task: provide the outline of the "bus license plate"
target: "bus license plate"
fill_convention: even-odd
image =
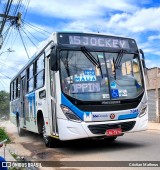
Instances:
[[[106,130],[106,135],[109,136],[117,136],[122,134],[122,129],[120,128],[116,128],[118,129],[110,129]]]

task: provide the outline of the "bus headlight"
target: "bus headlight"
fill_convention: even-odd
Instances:
[[[81,122],[81,119],[71,111],[68,107],[61,105],[61,108],[63,112],[67,118],[68,119],[72,121]]]
[[[147,105],[144,105],[140,110],[140,112],[139,117],[140,117],[144,116],[147,112]]]

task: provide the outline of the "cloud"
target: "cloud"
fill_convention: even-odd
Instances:
[[[102,1],[104,0],[85,0],[77,1],[59,0],[61,1],[54,0],[50,1],[50,0],[41,1],[41,3],[39,3],[39,0],[35,0],[30,2],[30,9],[33,11],[42,15],[46,15],[54,17],[63,18],[78,19],[88,17],[96,17],[96,18],[100,17],[105,16],[107,11],[114,10],[122,11],[133,12],[139,8],[135,5],[129,3],[125,0],[112,1],[108,0]]]
[[[102,0],[96,0],[96,5],[98,5],[105,8],[113,10],[122,11],[131,13],[139,9],[140,8],[136,5],[128,1],[124,0],[119,0],[115,2],[115,0],[109,1],[111,0],[104,0],[106,1]]]
[[[120,14],[116,14],[111,17],[108,23],[109,24],[108,26],[113,28],[115,27],[119,27],[117,28],[128,30],[132,32],[137,32],[135,33],[146,31],[159,31],[160,29],[160,24],[159,20],[160,16],[160,7],[156,8],[154,8],[142,9],[137,11],[133,14],[122,13]]]
[[[156,40],[160,40],[160,34],[158,35],[149,36],[148,39],[150,41]]]

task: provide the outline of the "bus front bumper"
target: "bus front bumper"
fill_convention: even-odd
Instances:
[[[147,130],[148,120],[148,116],[147,114],[140,118],[138,117],[134,119],[132,119],[113,121],[94,122],[82,122],[80,123],[67,120],[63,119],[58,119],[58,123],[59,139],[62,140],[69,140],[85,138],[96,137],[101,137],[106,136],[105,133],[107,129],[111,129],[118,128],[118,127],[122,128],[123,133],[127,133],[132,132]]]

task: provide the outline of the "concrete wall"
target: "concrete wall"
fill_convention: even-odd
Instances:
[[[156,68],[148,69],[147,72],[148,76],[146,76],[146,82],[147,88],[148,90],[153,89],[160,88],[160,68],[154,67]]]
[[[155,68],[148,69],[147,72],[148,75],[144,78],[146,78],[146,83],[148,95],[148,99],[149,115],[149,121],[152,121],[159,122],[159,113],[160,115],[159,110],[160,110],[159,108],[159,104],[158,104],[160,101],[159,102],[158,90],[160,87],[160,68],[155,67]]]
[[[156,99],[155,94],[156,96],[156,91],[154,90],[148,90],[148,100],[149,98],[148,103],[148,110],[149,108],[148,113],[149,121],[153,121],[156,122],[156,113],[157,109],[156,104]]]

